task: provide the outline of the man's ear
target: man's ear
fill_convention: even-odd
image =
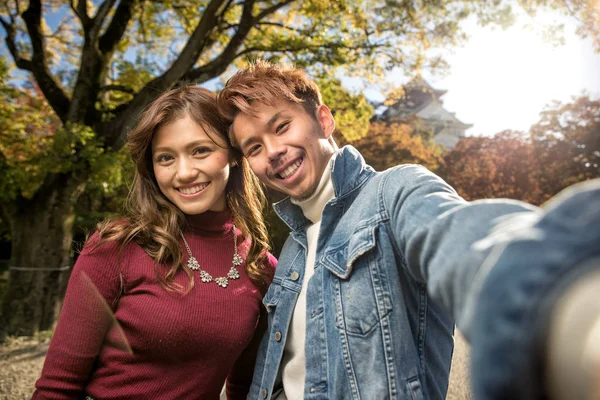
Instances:
[[[330,110],[326,105],[322,104],[317,108],[316,112],[316,116],[319,123],[327,139],[329,139],[335,130],[335,120]]]

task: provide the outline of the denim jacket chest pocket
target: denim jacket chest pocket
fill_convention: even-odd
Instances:
[[[336,327],[349,335],[358,336],[368,336],[380,326],[381,322],[392,310],[392,304],[386,267],[378,253],[377,236],[377,226],[362,226],[353,232],[345,243],[326,252],[322,259],[322,263],[332,274],[332,298],[336,308]]]

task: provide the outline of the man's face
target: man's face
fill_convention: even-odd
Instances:
[[[322,104],[316,111],[315,116],[311,116],[302,105],[282,100],[277,106],[269,106],[256,101],[252,106],[255,115],[241,113],[234,119],[232,127],[235,140],[254,172],[263,183],[276,190],[298,199],[308,198],[315,190],[326,166],[335,149],[328,140],[333,132],[335,123],[329,109]]]

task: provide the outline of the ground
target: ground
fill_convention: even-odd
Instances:
[[[13,339],[9,338],[6,343],[0,346],[0,400],[17,400],[30,399],[32,394],[35,382],[40,375],[44,359],[49,343],[48,339],[39,340],[41,339],[21,338]]]
[[[17,400],[30,399],[36,381],[40,374],[49,342],[47,338],[38,339],[24,338],[8,339],[4,345],[0,345],[0,400]],[[471,400],[468,376],[468,345],[458,333],[457,335],[450,379],[451,380],[447,400]]]

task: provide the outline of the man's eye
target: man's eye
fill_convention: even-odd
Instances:
[[[259,145],[255,145],[246,150],[246,154],[247,156],[251,156],[256,154],[259,151],[260,147]]]
[[[276,131],[277,134],[284,132],[289,126],[290,125],[290,121],[286,121],[284,122],[283,122],[277,126]]]

